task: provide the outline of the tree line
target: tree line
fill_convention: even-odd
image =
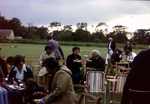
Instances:
[[[41,26],[41,27],[34,26],[30,26],[26,27],[21,25],[21,21],[17,18],[13,18],[10,20],[5,19],[5,17],[4,16],[0,16],[0,29],[13,29],[15,37],[16,36],[20,36],[24,39],[41,40],[46,39],[44,38],[48,35],[53,35],[53,38],[58,41],[70,41],[89,42],[95,42],[99,43],[101,42],[105,43],[107,42],[109,37],[112,37],[116,43],[125,43],[128,41],[129,41],[133,44],[143,44],[147,45],[150,44],[150,29],[138,29],[134,32],[132,33],[127,31],[127,26],[117,25],[113,27],[113,31],[108,33],[108,28],[107,30],[108,25],[107,24],[102,22],[98,24],[95,28],[93,33],[90,33],[87,28],[88,24],[84,22],[78,23],[76,25],[77,29],[73,32],[72,25],[64,25],[62,29],[62,27],[60,22],[54,22],[50,23],[49,30],[48,27]],[[102,27],[106,27],[104,29],[100,28]],[[127,38],[130,37],[131,37],[131,39]]]

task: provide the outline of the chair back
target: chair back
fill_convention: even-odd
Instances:
[[[88,91],[94,93],[103,92],[105,89],[105,73],[102,71],[88,71],[86,75],[86,85],[90,85],[90,91]]]
[[[126,76],[129,72],[129,68],[127,68],[123,66],[116,66],[116,74],[126,74]]]
[[[114,88],[113,88],[115,93],[123,93],[123,89],[127,78],[127,75],[125,74],[116,74],[115,77],[115,81],[117,78],[117,82],[114,82],[115,85]]]
[[[135,90],[129,89],[129,98],[130,104],[150,104],[149,95],[150,97],[150,91],[139,90]]]
[[[116,62],[116,66],[123,66],[129,68],[129,62]]]
[[[83,58],[85,59],[89,59],[89,51],[83,51]]]

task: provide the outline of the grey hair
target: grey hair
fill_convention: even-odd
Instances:
[[[95,54],[100,56],[100,52],[97,50],[92,50],[92,53],[95,52]]]
[[[110,40],[112,40],[114,39],[110,37],[108,40],[112,39]]]

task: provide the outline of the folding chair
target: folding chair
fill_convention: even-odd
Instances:
[[[99,93],[103,93],[104,95],[103,100],[104,104],[106,104],[106,93],[105,78],[105,73],[102,71],[88,71],[86,74],[86,85],[90,85],[90,88],[89,93],[93,93],[91,94],[96,93],[96,94]]]
[[[95,104],[100,104],[101,98],[102,97],[96,97],[84,91],[83,91],[80,97],[78,102],[77,103],[77,104],[81,104],[83,98],[85,97],[90,98],[90,99],[95,101]]]
[[[150,91],[139,90],[135,90],[129,89],[129,98],[130,104],[150,104],[149,95],[150,97]]]
[[[85,59],[89,59],[89,51],[83,51],[83,58]]]
[[[106,75],[111,75],[112,76],[113,75],[114,76],[115,75],[114,70],[116,68],[115,61],[114,60],[109,58],[108,60],[107,58],[108,62],[108,66],[106,71]],[[107,77],[109,76],[105,76]],[[112,63],[113,63],[113,64],[112,65]]]
[[[127,62],[116,62],[116,66],[123,66],[129,68],[129,63]]]
[[[111,103],[121,103],[119,102],[115,102],[114,100],[115,94],[122,94],[123,93],[123,89],[127,78],[127,75],[125,74],[116,74],[114,80],[113,84],[113,88],[111,91],[111,86],[109,86],[109,91],[108,100],[108,104]],[[110,93],[114,94],[112,96],[112,101],[110,101]]]
[[[39,72],[41,65],[40,67],[40,62],[39,61],[40,57],[30,57],[29,60],[31,60],[31,66],[34,73],[35,68],[39,70],[36,70]]]

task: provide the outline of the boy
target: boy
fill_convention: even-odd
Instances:
[[[44,95],[48,94],[47,93],[44,88],[43,86],[39,86],[33,78],[28,78],[25,83],[27,89],[25,90],[24,94],[25,102],[28,102],[33,103],[32,100],[35,99],[40,99],[44,97]]]

